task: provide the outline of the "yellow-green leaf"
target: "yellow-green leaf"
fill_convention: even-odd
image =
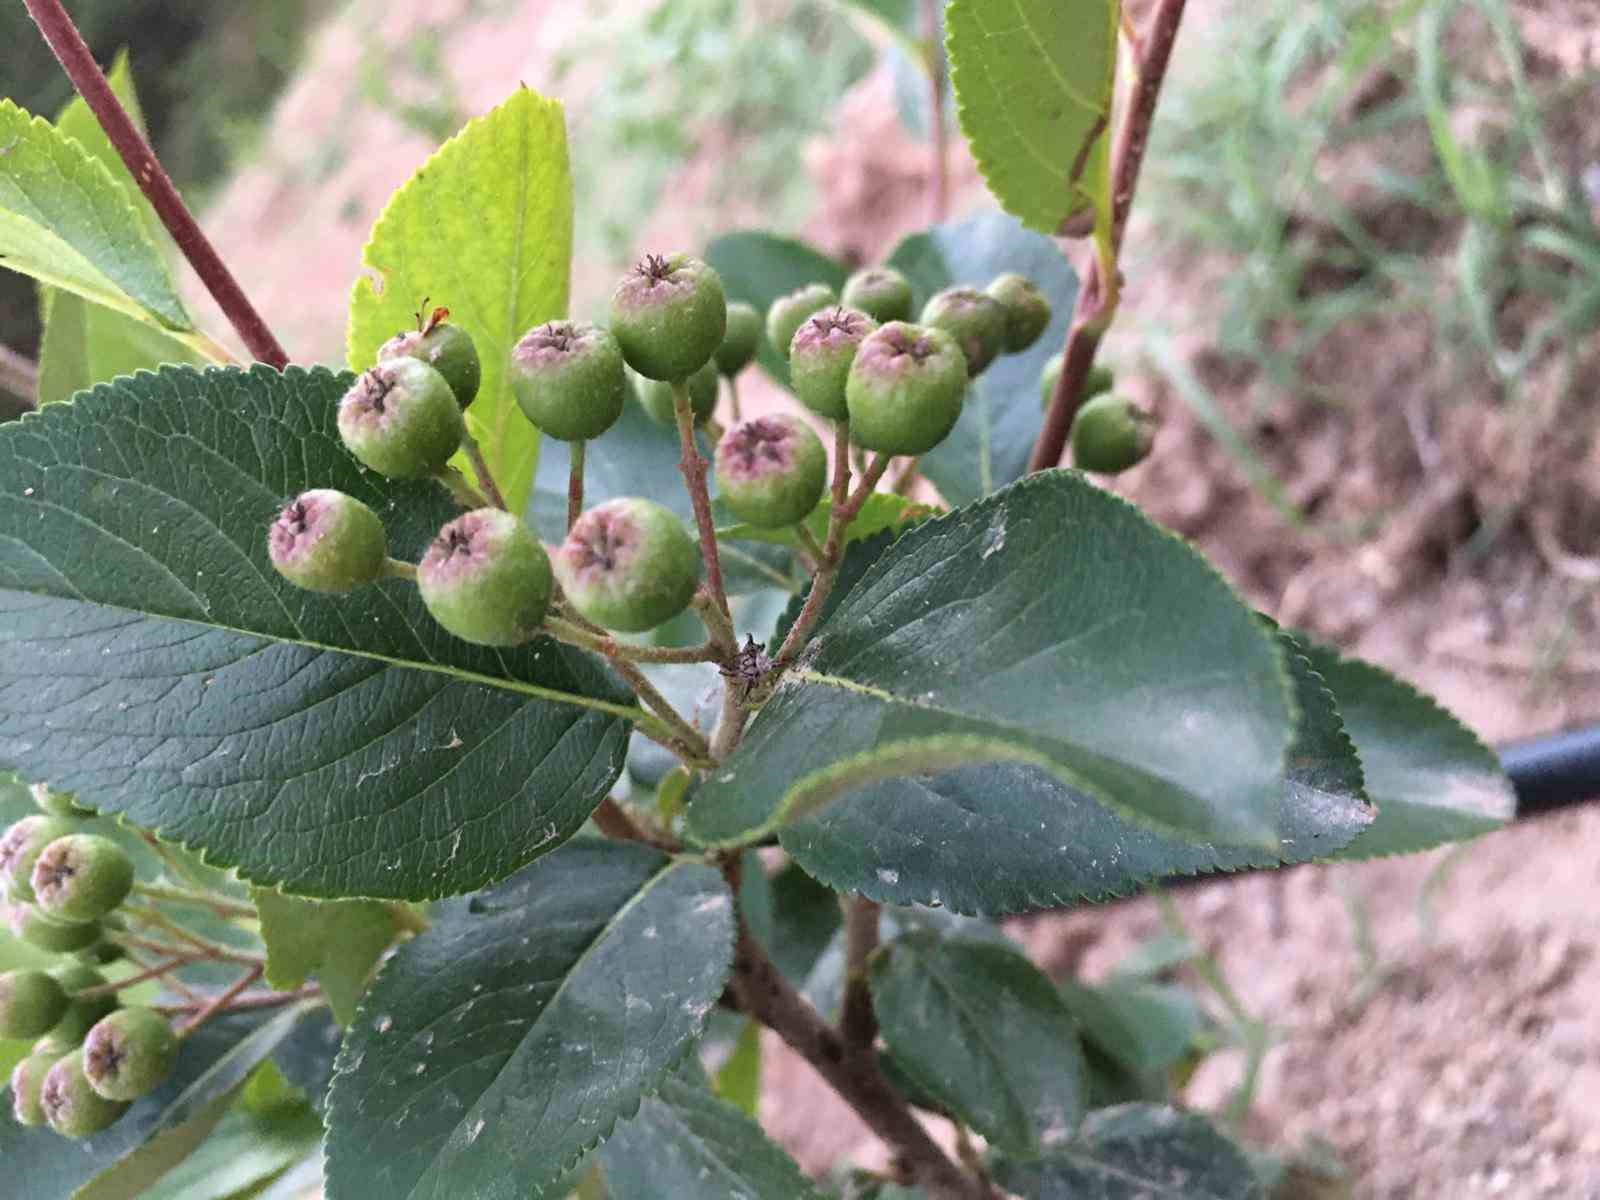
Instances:
[[[512,344],[531,326],[566,314],[572,235],[572,195],[562,106],[522,87],[502,105],[470,123],[437,151],[387,203],[362,254],[366,271],[353,286],[347,339],[348,365],[359,371],[371,365],[381,344],[395,333],[413,326],[421,303],[449,308],[451,320],[473,336],[482,362],[482,386],[466,418],[512,508],[519,511],[530,493],[538,452],[538,434],[519,411],[508,385],[505,367]]]
[[[279,991],[298,988],[314,973],[336,1021],[345,1026],[350,1021],[376,962],[396,937],[396,926],[386,905],[370,900],[317,901],[291,897],[271,889],[253,889],[253,897],[260,915],[261,935],[267,951],[266,981]]]

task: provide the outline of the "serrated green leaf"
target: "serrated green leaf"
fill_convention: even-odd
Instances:
[[[317,901],[287,896],[274,889],[253,889],[253,900],[260,916],[260,934],[267,953],[265,981],[276,990],[294,990],[315,974],[337,1022],[348,1025],[374,966],[398,934],[390,909],[376,901]]]
[[[984,288],[999,274],[1016,271],[1035,282],[1051,303],[1053,317],[1041,337],[1025,352],[1000,356],[970,387],[962,413],[950,436],[920,460],[920,468],[950,506],[970,503],[1023,476],[1043,420],[1038,403],[1038,379],[1047,359],[1062,348],[1078,290],[1078,277],[1052,241],[1024,229],[1013,217],[987,211],[905,238],[890,254],[888,263],[903,272],[911,282],[918,311],[931,295],[955,284]]]
[[[212,1020],[184,1041],[173,1075],[158,1089],[134,1104],[107,1130],[71,1145],[47,1128],[16,1126],[8,1110],[0,1119],[0,1159],[9,1178],[26,1182],[28,1200],[119,1200],[139,1195],[140,1189],[172,1168],[197,1146],[226,1110],[226,1103],[254,1070],[316,1005],[306,1002],[280,1009],[231,1014]]]
[[[994,1164],[993,1173],[997,1183],[1032,1200],[1263,1200],[1260,1185],[1243,1151],[1216,1132],[1204,1117],[1152,1104],[1131,1104],[1095,1111],[1086,1119],[1077,1141],[1035,1164],[1002,1160]]]
[[[1068,216],[1090,204],[1105,217],[1109,213],[1108,144],[1119,18],[1117,0],[953,0],[946,9],[946,48],[961,127],[991,192],[1006,209],[1039,233],[1056,234]]]
[[[760,231],[740,231],[720,236],[706,247],[705,260],[720,274],[727,299],[750,302],[764,318],[774,300],[811,283],[825,283],[838,293],[850,273],[845,266],[804,242]],[[765,372],[784,387],[789,387],[788,362],[767,340],[764,327],[756,360]]]
[[[610,1200],[820,1200],[820,1193],[783,1151],[771,1142],[753,1120],[711,1094],[689,1071],[669,1076],[657,1094],[642,1101],[637,1116],[620,1124],[599,1152]]]
[[[154,1188],[140,1194],[139,1200],[236,1200],[257,1195],[262,1188],[316,1149],[322,1135],[321,1122],[302,1104],[266,1115],[250,1112],[242,1105],[227,1113],[203,1144]]]
[[[119,312],[58,289],[51,289],[47,304],[44,330],[40,349],[36,397],[40,405],[66,400],[95,384],[142,370],[153,370],[164,364],[199,364],[201,356],[161,330]]]
[[[718,872],[700,863],[674,860],[640,845],[578,840],[508,882],[448,909],[430,929],[402,947],[379,974],[344,1042],[329,1103],[327,1200],[413,1200],[441,1195],[506,1200],[551,1194],[581,1154],[604,1138],[680,1060],[722,990],[732,950],[733,902]]]
[[[145,231],[139,212],[106,167],[74,140],[5,99],[0,101],[0,264],[136,318],[171,330],[190,331],[193,326],[169,279],[161,254]]]
[[[1297,725],[1278,810],[1278,846],[1271,851],[1173,838],[1118,814],[1044,770],[1024,765],[993,764],[882,782],[847,795],[819,813],[780,831],[782,843],[801,865],[831,886],[895,904],[941,904],[959,912],[998,916],[1129,894],[1144,883],[1172,876],[1269,867],[1326,857],[1361,834],[1372,823],[1373,811],[1365,797],[1360,766],[1327,689],[1292,639],[1279,635],[1295,686]]]
[[[364,272],[352,289],[347,339],[348,365],[357,371],[370,367],[383,341],[414,325],[422,302],[449,307],[451,320],[474,338],[482,368],[482,384],[466,418],[512,511],[521,511],[529,495],[539,451],[539,434],[518,409],[505,374],[511,347],[530,327],[566,315],[572,241],[572,193],[562,106],[523,86],[499,107],[469,123],[434,154],[388,202],[363,250]]]
[[[868,496],[857,514],[845,528],[844,544],[861,540],[887,529],[900,529],[937,514],[938,509],[892,493],[874,492]],[[763,542],[792,548],[801,545],[793,527],[763,528],[741,523],[721,525],[716,531],[719,540]],[[826,537],[832,507],[830,498],[824,497],[803,523],[820,544]],[[726,509],[719,504],[713,504],[714,515],[720,519],[726,516]]]
[[[1362,763],[1367,792],[1377,809],[1373,825],[1333,857],[1353,860],[1418,851],[1473,837],[1503,826],[1515,813],[1516,795],[1495,754],[1437,702],[1380,668],[1302,639],[1301,647],[1331,690]]]
[[[1188,1054],[1204,1024],[1203,1015],[1191,992],[1173,985],[1115,980],[1091,987],[1068,980],[1059,985],[1060,996],[1072,1014],[1086,1046],[1094,1047],[1133,1073],[1164,1071]]]
[[[436,483],[398,484],[361,470],[337,440],[334,406],[350,380],[323,370],[168,370],[117,381],[0,430],[0,746],[19,769],[239,870],[248,880],[303,894],[421,899],[461,892],[508,874],[576,832],[622,769],[630,709],[628,693],[596,661],[542,639],[505,653],[478,649],[448,636],[428,618],[412,585],[391,580],[339,598],[299,591],[278,577],[266,557],[265,528],[284,498],[312,486],[339,487],[383,515],[394,554],[412,559],[456,510]]]
[[[1284,756],[1295,726],[1288,674],[1273,638],[1199,555],[1072,471],[1033,475],[991,498],[909,530],[867,570],[753,722],[743,745],[690,801],[689,829],[707,844],[737,844],[798,821],[853,791],[887,779],[1000,761],[1036,766],[1134,818],[1208,840],[1275,845]],[[883,862],[878,878],[893,886],[898,868]]]
[[[880,1031],[896,1064],[930,1097],[997,1146],[1016,1156],[1032,1157],[1072,1138],[1083,1115],[1083,1066],[1073,1017],[1048,979],[1022,955],[1006,947],[919,932],[901,938],[876,957],[869,975]]]

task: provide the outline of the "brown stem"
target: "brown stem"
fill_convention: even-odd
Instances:
[[[1112,159],[1112,215],[1110,235],[1113,263],[1120,251],[1162,85],[1185,7],[1185,0],[1158,0],[1138,63],[1136,85],[1127,112],[1120,125]],[[1098,346],[1114,310],[1119,281],[1101,278],[1099,269],[1091,263],[1078,294],[1065,345],[1063,365],[1048,412],[1028,463],[1030,473],[1058,465]]]
[[[204,960],[204,956],[197,955],[175,956],[132,976],[119,979],[113,982],[89,988],[73,993],[73,1000],[93,999],[106,995],[113,995],[122,990],[127,989],[151,979],[158,978],[180,967]]]
[[[939,10],[942,0],[922,0],[921,7],[922,28],[928,56],[930,145],[931,165],[930,218],[932,224],[941,223],[947,215],[949,189],[947,139],[944,111],[945,105],[944,56],[939,42],[940,26]]]
[[[251,993],[241,992],[228,1000],[225,1011],[234,1012],[284,1006],[305,1000],[321,998],[322,992],[317,985],[308,985],[295,991],[283,992],[271,991]],[[213,999],[178,1005],[156,1005],[157,1010],[173,1016],[198,1010],[203,1011],[216,1003]],[[200,1023],[198,1019],[185,1029],[186,1033],[197,1027]]]
[[[580,515],[583,507],[586,442],[580,440],[569,442],[569,475],[567,497],[567,528],[569,533]]]
[[[461,447],[465,452],[476,476],[481,490],[493,506],[504,511],[509,511],[508,506],[494,478],[488,463],[476,439],[469,433],[464,433]]]
[[[729,614],[720,565],[720,558],[705,480],[706,465],[695,444],[693,415],[686,380],[673,383],[675,412],[681,443],[680,469],[689,492],[699,534],[702,555],[706,570],[706,586],[711,599],[722,614]]]
[[[776,1032],[817,1071],[904,1163],[914,1185],[921,1187],[934,1200],[989,1200],[989,1191],[967,1176],[934,1142],[878,1068],[873,1050],[849,1046],[783,978],[740,920],[729,989],[741,1010]]]
[[[841,1036],[847,1045],[858,1051],[871,1047],[877,1035],[877,1023],[867,973],[867,961],[879,943],[879,904],[862,896],[843,897],[846,977],[846,987],[842,1002],[839,1026]]]
[[[87,104],[130,173],[182,253],[256,359],[281,370],[289,358],[199,226],[151,149],[110,87],[108,81],[59,0],[24,0],[25,6],[79,94]]]
[[[0,345],[0,390],[11,394],[27,408],[34,408],[37,403],[37,366],[34,361],[4,345]]]
[[[725,376],[728,387],[729,399],[729,410],[731,419],[735,424],[741,420],[741,405],[736,376]]]
[[[220,1012],[225,1011],[231,1003],[264,973],[264,966],[257,965],[244,972],[234,983],[210,1000],[178,1033],[179,1038],[187,1037]]]
[[[616,840],[633,841],[670,851],[677,849],[676,845],[649,832],[639,826],[615,800],[608,796],[602,800],[591,816],[597,828],[608,837]]]

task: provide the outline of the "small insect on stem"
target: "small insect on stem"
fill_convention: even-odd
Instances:
[[[747,635],[744,646],[738,650],[733,659],[728,665],[719,668],[719,673],[725,678],[737,682],[741,687],[740,698],[741,702],[748,698],[752,691],[762,683],[772,668],[772,661],[766,653],[764,644],[756,643],[753,636]]]

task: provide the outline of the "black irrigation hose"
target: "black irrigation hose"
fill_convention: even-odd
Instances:
[[[1518,801],[1516,816],[1520,819],[1559,810],[1600,799],[1600,725],[1513,744],[1500,750],[1501,764],[1513,783]]]

